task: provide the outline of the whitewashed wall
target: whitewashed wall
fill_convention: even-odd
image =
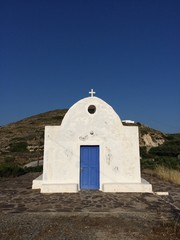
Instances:
[[[139,155],[139,148],[138,127],[134,126],[123,126],[119,117],[111,107],[102,100],[96,97],[89,97],[81,100],[72,106],[65,116],[61,125],[62,126],[47,126],[45,129],[45,139],[44,162],[43,183],[77,184],[79,190],[80,174],[80,145],[100,145],[100,189],[102,189],[103,184],[110,183],[141,183]],[[88,112],[88,108],[91,104],[96,106],[96,111],[93,115]]]

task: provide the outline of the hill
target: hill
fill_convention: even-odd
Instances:
[[[62,110],[56,110],[43,113],[9,124],[0,127],[0,163],[6,162],[15,163],[19,165],[23,165],[28,163],[32,161],[43,160],[44,138],[44,127],[48,125],[60,125],[68,109],[64,109]],[[157,147],[163,145],[167,142],[171,141],[175,138],[180,139],[180,134],[176,134],[176,136],[172,134],[168,134],[168,135],[139,123],[136,123],[139,127],[139,139],[141,148],[145,147],[147,151],[153,147]],[[135,125],[133,124],[128,124],[122,123],[125,125]]]
[[[19,165],[23,165],[32,161],[39,160],[43,160],[44,138],[44,130],[45,126],[50,125],[60,125],[68,109],[64,109],[62,110],[56,110],[43,113],[9,124],[0,127],[0,163],[5,162],[15,162],[19,164]]]

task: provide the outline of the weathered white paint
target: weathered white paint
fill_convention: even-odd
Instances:
[[[107,184],[103,184],[103,191],[106,192],[148,192],[152,193],[152,185],[147,182],[146,180],[142,179],[141,178],[141,183],[117,183]]]
[[[141,183],[140,164],[139,147],[138,126],[123,126],[119,117],[115,112],[112,107],[99,98],[93,96],[82,99],[72,106],[66,114],[62,122],[61,126],[49,126],[45,127],[44,163],[43,176],[41,182],[41,187],[39,187],[39,181],[36,187],[36,180],[33,181],[33,189],[37,188],[41,188],[41,192],[75,192],[80,190],[80,145],[99,145],[100,149],[100,190],[111,192],[134,191],[141,192],[152,191],[152,187],[149,183]],[[96,108],[95,114],[90,114],[88,111],[88,107],[93,104]]]
[[[32,189],[40,189],[42,185],[42,181],[43,177],[42,179],[43,176],[41,175],[38,177],[34,180],[33,179]]]

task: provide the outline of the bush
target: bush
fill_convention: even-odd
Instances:
[[[140,147],[140,154],[141,158],[144,158],[142,159],[147,158],[153,158],[153,155],[148,152],[147,153],[147,149],[146,146],[142,146],[144,147]]]
[[[24,152],[28,151],[27,146],[27,142],[14,142],[16,143],[11,143],[10,146],[10,151],[13,152]]]
[[[38,166],[34,167],[25,167],[24,170],[26,173],[29,172],[42,172],[43,170],[43,166]]]
[[[61,120],[65,117],[63,116],[53,116],[52,119],[55,120]]]
[[[23,168],[18,166],[18,165],[10,163],[4,163],[0,165],[0,177],[11,177],[9,176],[17,177],[21,175],[23,175],[29,172],[42,172],[43,168],[43,166],[29,167],[27,167]]]
[[[5,162],[8,163],[14,163],[15,159],[15,157],[13,156],[8,156],[4,158]]]
[[[151,148],[149,152],[151,154],[155,156],[164,156],[177,157],[180,152],[180,141],[179,139],[175,139],[172,141],[168,141],[163,144],[160,146]],[[172,136],[168,136],[171,138],[172,138]]]
[[[156,164],[155,163],[155,159],[141,159],[141,169],[155,169]]]
[[[12,177],[23,175],[25,173],[23,168],[20,167],[14,164],[7,163],[3,163],[5,164],[0,165],[0,177],[5,177],[14,176]]]
[[[175,146],[171,145],[164,144],[164,145],[157,147],[151,148],[149,152],[150,154],[160,156],[167,156],[174,157],[178,156],[178,154],[180,153],[180,149],[179,145],[178,148],[175,144]]]
[[[142,159],[141,162],[141,168],[144,169],[154,169],[158,167],[159,166],[163,166],[167,168],[172,169],[180,170],[180,162],[178,158],[172,157],[154,157],[156,158],[146,159]]]

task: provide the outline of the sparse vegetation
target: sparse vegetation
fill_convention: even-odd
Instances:
[[[24,169],[14,164],[8,163],[3,163],[5,164],[1,164],[0,167],[0,177],[5,177],[14,176],[12,177],[23,175],[24,173]]]
[[[174,182],[172,183],[180,184],[180,161],[178,158],[168,157],[155,157],[157,158],[147,159],[142,159],[141,162],[141,167],[143,170],[143,171],[147,173],[150,172],[155,175],[167,181]]]
[[[147,174],[152,175],[159,177],[159,178],[164,180],[170,182],[180,185],[180,172],[179,170],[171,169],[168,168],[163,166],[157,166],[157,167],[153,169],[153,170],[149,168],[146,168],[142,171]]]
[[[0,164],[8,162],[13,162],[19,166],[26,164],[32,161],[36,161],[43,158],[44,133],[44,127],[50,125],[60,125],[63,118],[67,111],[67,109],[60,110],[56,110],[43,113],[33,116],[27,118],[1,127],[0,130]]]
[[[9,148],[10,152],[24,152],[28,151],[27,146],[28,146],[27,142],[23,141],[24,142],[14,142],[10,144],[10,150]]]
[[[153,155],[149,154],[149,152],[147,150],[146,146],[142,146],[144,147],[140,147],[140,155],[142,159],[146,159],[153,158]]]
[[[51,118],[54,120],[62,120],[64,116],[55,116]]]
[[[8,156],[6,157],[5,158],[5,162],[8,163],[14,163],[15,159],[13,156]]]
[[[144,171],[144,169],[148,169],[153,170],[153,173],[158,176],[164,179],[165,180],[180,184],[180,161],[179,157],[180,151],[180,134],[170,134],[166,136],[166,141],[161,145],[157,147],[152,147],[148,153],[146,147],[141,147],[140,153],[141,155],[141,167]]]
[[[180,184],[180,171],[172,169],[170,169],[166,167],[162,166],[158,166],[154,171],[155,175],[156,175],[161,178],[165,180],[173,183]]]
[[[178,134],[171,134],[166,136],[166,141],[160,146],[151,148],[149,152],[150,155],[157,156],[164,156],[177,157],[180,152],[180,135]]]
[[[13,163],[4,163],[0,165],[0,177],[11,177],[9,176],[15,177],[25,174],[29,172],[42,172],[43,168],[42,166],[30,167],[26,167],[24,168],[17,165]]]
[[[141,168],[144,169],[151,169],[153,170],[160,166],[163,166],[167,168],[176,170],[180,170],[180,160],[178,158],[172,157],[153,157],[155,158],[141,159]]]

